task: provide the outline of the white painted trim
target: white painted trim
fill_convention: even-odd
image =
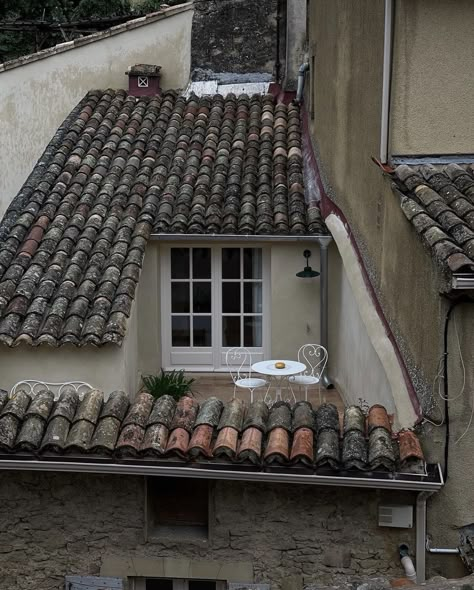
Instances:
[[[227,372],[228,370],[225,364],[225,354],[228,349],[222,346],[222,314],[217,307],[220,303],[222,294],[222,284],[220,266],[220,253],[223,248],[261,248],[262,255],[262,347],[253,347],[249,348],[253,356],[263,355],[263,359],[270,357],[271,343],[271,256],[270,249],[263,244],[252,244],[229,242],[223,242],[219,244],[209,244],[186,242],[184,247],[190,249],[194,247],[207,247],[211,249],[212,319],[212,365],[203,363],[199,365],[190,363],[181,365],[188,371],[197,372]],[[167,370],[171,370],[182,367],[172,363],[171,330],[171,301],[170,290],[171,276],[170,253],[171,247],[180,247],[175,243],[160,245],[160,271],[161,275],[160,284],[161,326],[162,359],[161,366]],[[197,363],[198,353],[183,349],[174,349],[178,353],[194,355]],[[209,348],[203,348],[198,352],[204,355],[209,353]],[[242,313],[241,318],[245,315],[253,315]],[[244,278],[239,280],[243,284]]]
[[[394,347],[387,335],[385,327],[375,307],[370,293],[364,281],[363,273],[358,257],[345,226],[341,219],[334,214],[330,214],[325,220],[326,224],[331,232],[340,253],[346,274],[369,338],[380,360],[390,386],[396,410],[396,421],[400,427],[411,427],[417,421],[417,415],[413,406],[401,366]]]

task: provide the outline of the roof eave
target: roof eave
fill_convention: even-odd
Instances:
[[[457,291],[461,290],[465,291],[470,290],[474,290],[474,273],[453,273],[452,277],[451,286],[452,290],[457,290]]]
[[[240,242],[244,241],[265,242],[317,242],[327,245],[332,241],[332,236],[322,234],[314,235],[269,235],[261,234],[257,235],[249,234],[184,234],[176,233],[172,234],[158,233],[152,233],[150,237],[151,241],[176,241],[199,242],[219,241],[222,242]]]
[[[263,482],[360,488],[437,492],[445,485],[439,464],[431,465],[432,477],[408,474],[375,473],[360,474],[356,476],[309,474],[279,470],[256,471],[251,469],[223,469],[221,465],[216,468],[208,468],[203,464],[198,464],[194,467],[165,464],[156,464],[132,462],[92,462],[68,460],[64,461],[57,460],[26,460],[0,459],[0,470],[21,471],[31,471],[106,474],[194,478],[258,482]]]

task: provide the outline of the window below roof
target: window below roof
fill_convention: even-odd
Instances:
[[[164,477],[150,477],[146,479],[147,493],[147,539],[152,540],[168,539],[173,538],[191,540],[207,540],[209,525],[209,481],[202,479],[191,479]]]
[[[225,352],[233,347],[243,346],[251,350],[253,362],[263,360],[265,351],[269,345],[269,335],[270,307],[266,300],[270,297],[268,252],[264,248],[220,247],[164,247],[162,255],[162,330],[163,364],[164,368],[183,367],[188,369],[217,370],[225,366]]]

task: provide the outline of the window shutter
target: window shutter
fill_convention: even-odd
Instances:
[[[123,582],[121,578],[87,576],[86,576],[66,576],[65,581],[65,590],[123,590]]]

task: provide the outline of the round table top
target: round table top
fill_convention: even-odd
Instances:
[[[273,376],[289,376],[299,374],[306,369],[306,365],[297,361],[285,360],[279,359],[281,360],[268,360],[257,362],[252,365],[252,370],[261,374]],[[278,362],[285,362],[285,368],[281,369],[277,369],[274,365]]]

